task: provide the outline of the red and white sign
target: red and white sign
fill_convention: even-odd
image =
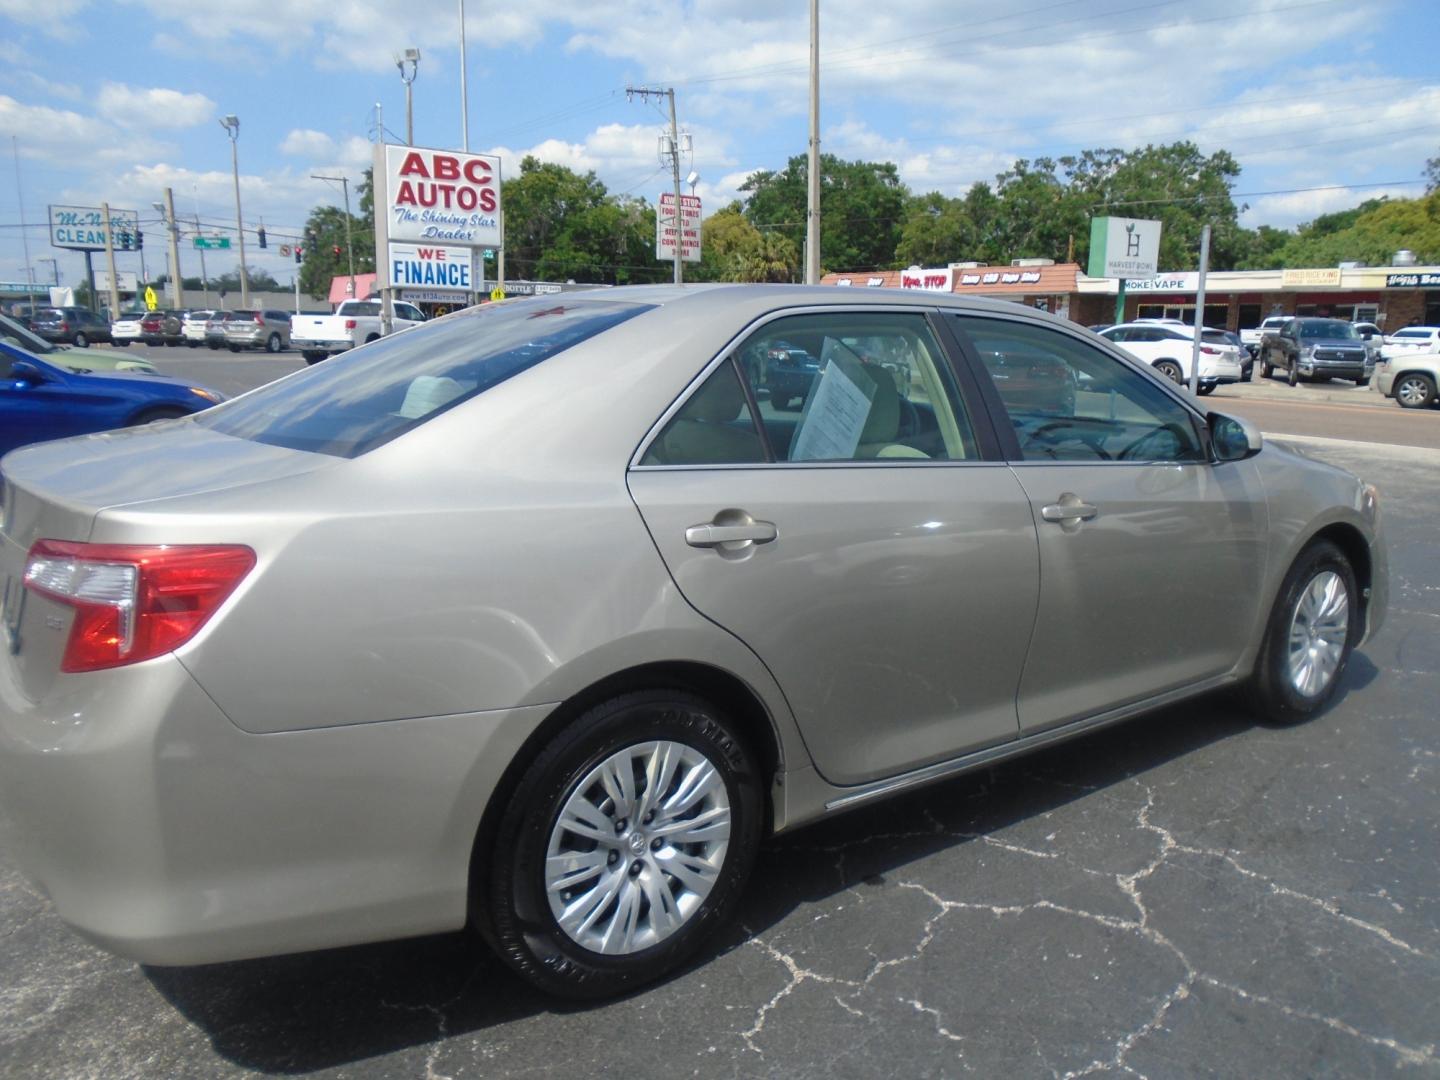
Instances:
[[[501,159],[497,157],[388,144],[385,148],[384,207],[390,241],[466,247],[501,247]]]
[[[693,195],[681,195],[683,234],[681,240],[681,261],[695,262],[701,260],[701,198]],[[656,258],[660,260],[673,260],[675,255],[674,192],[662,192],[659,197],[659,208],[657,214]]]
[[[900,288],[905,289],[913,289],[944,292],[948,293],[952,291],[953,272],[950,268],[927,269],[915,267],[900,271]]]

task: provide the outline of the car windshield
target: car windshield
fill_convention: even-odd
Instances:
[[[1300,319],[1298,327],[1298,336],[1302,338],[1326,340],[1355,340],[1359,336],[1353,325],[1347,322],[1327,319]]]
[[[650,309],[648,305],[598,301],[559,303],[548,297],[471,308],[379,340],[356,351],[250,393],[225,408],[204,413],[204,425],[228,435],[299,450],[353,458],[387,442],[522,371]]]

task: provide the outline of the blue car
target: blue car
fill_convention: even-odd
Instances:
[[[66,370],[20,348],[0,342],[0,456],[17,446],[189,415],[226,399],[218,392],[164,375],[140,373],[80,373]]]

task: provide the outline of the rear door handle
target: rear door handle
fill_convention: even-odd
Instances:
[[[766,543],[777,539],[778,531],[774,523],[763,521],[753,521],[746,523],[733,524],[713,522],[695,525],[685,529],[685,543],[695,547],[715,547],[723,544]]]
[[[1058,523],[1064,526],[1078,525],[1080,521],[1091,520],[1097,516],[1098,508],[1092,504],[1086,503],[1073,493],[1065,492],[1056,503],[1044,506],[1041,511],[1042,518],[1048,522]]]

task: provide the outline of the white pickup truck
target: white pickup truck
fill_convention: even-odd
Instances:
[[[1294,316],[1288,315],[1276,315],[1266,318],[1257,328],[1240,330],[1241,341],[1253,358],[1258,356],[1261,341],[1266,333],[1277,333]]]
[[[298,315],[291,319],[291,345],[300,350],[307,363],[313,364],[330,356],[377,339],[382,335],[381,301],[377,300],[348,300],[341,303],[333,315],[325,316]],[[396,300],[393,304],[393,330],[401,330],[425,321],[425,316],[415,305]]]

